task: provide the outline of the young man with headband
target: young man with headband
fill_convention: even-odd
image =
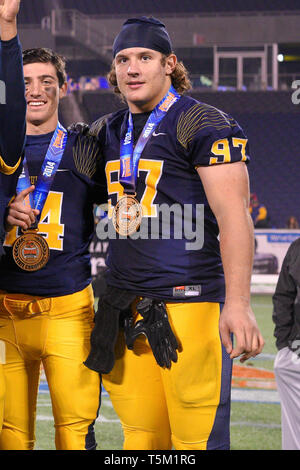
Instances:
[[[103,373],[103,383],[121,420],[125,438],[124,449],[193,449],[229,449],[230,392],[232,359],[241,355],[241,362],[261,352],[263,341],[250,305],[250,282],[253,254],[253,225],[249,216],[248,153],[247,138],[235,120],[220,110],[182,95],[189,87],[186,71],[173,52],[169,36],[163,24],[156,19],[143,17],[126,20],[113,45],[113,64],[110,76],[111,83],[127,103],[129,107],[95,122],[91,131],[99,136],[106,163],[106,174],[109,197],[108,215],[116,231],[109,239],[107,290],[99,300],[94,329],[91,338],[92,350],[85,363],[87,367]],[[118,321],[124,326],[118,333]],[[232,343],[232,333],[236,342]]]
[[[100,375],[84,367],[83,362],[90,349],[89,340],[94,318],[94,300],[91,282],[89,247],[94,231],[93,204],[107,201],[104,167],[96,140],[73,131],[67,131],[58,120],[58,106],[67,89],[65,63],[62,57],[48,49],[32,49],[24,52],[23,57],[27,107],[27,135],[23,165],[17,173],[6,180],[7,187],[17,184],[17,194],[7,209],[5,249],[0,265],[0,339],[6,342],[6,363],[4,367],[7,390],[6,394],[3,427],[0,437],[0,449],[5,450],[29,450],[34,448],[36,406],[41,365],[44,369],[50,392],[55,425],[55,442],[57,450],[90,450],[96,447],[93,425],[98,413],[100,392]]]

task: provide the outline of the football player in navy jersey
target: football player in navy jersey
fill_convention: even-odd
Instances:
[[[0,172],[7,175],[13,174],[20,165],[24,144],[26,123],[25,122],[26,106],[22,62],[22,53],[20,44],[17,33],[17,15],[19,11],[20,0],[0,0],[0,21],[1,33],[0,56]],[[4,211],[7,204],[7,196],[0,185],[0,257],[2,253],[2,245],[4,237],[3,222]]]
[[[7,391],[5,402],[3,429],[0,436],[0,448],[6,450],[29,450],[34,448],[36,404],[42,363],[50,390],[55,424],[55,443],[58,450],[75,450],[92,449],[96,447],[93,425],[98,413],[100,392],[100,379],[99,374],[86,368],[82,363],[90,349],[89,339],[94,317],[94,301],[92,289],[89,247],[94,231],[93,205],[107,200],[105,174],[96,139],[65,129],[58,120],[58,106],[67,89],[64,59],[49,49],[33,49],[23,52],[23,58],[27,108],[27,135],[23,165],[15,176],[7,177],[3,184],[8,193],[17,185],[16,195],[7,208],[5,250],[0,265],[0,339],[6,342],[6,363],[4,367]]]
[[[1,33],[0,56],[0,173],[8,175],[14,173],[20,164],[23,149],[25,134],[25,118],[26,108],[22,62],[22,54],[17,32],[17,15],[19,11],[20,0],[0,0],[0,29]],[[5,343],[0,340],[0,430],[2,426],[5,389],[5,383],[3,369],[3,364],[5,361]],[[0,182],[0,258],[2,253],[2,244],[5,236],[3,220],[5,210],[9,197],[4,191]]]
[[[264,343],[250,305],[250,282],[253,254],[253,225],[248,211],[249,195],[247,164],[249,160],[247,139],[237,122],[222,111],[182,94],[190,87],[186,71],[173,53],[170,38],[163,24],[156,19],[143,17],[126,20],[113,45],[113,59],[109,82],[127,103],[128,107],[102,118],[93,124],[91,132],[99,135],[104,152],[109,200],[108,211],[110,236],[107,263],[107,291],[100,297],[91,340],[92,350],[84,365],[103,374],[103,383],[121,420],[124,433],[124,449],[224,449],[230,447],[229,428],[232,360],[240,356],[241,362],[261,352]],[[99,225],[97,232],[100,237],[105,233]],[[117,334],[117,320],[123,326]],[[109,340],[115,347],[111,352]]]

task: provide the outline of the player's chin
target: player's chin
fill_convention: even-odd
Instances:
[[[147,102],[148,98],[146,90],[142,87],[141,87],[137,89],[126,89],[125,97],[127,101],[130,101],[134,103]]]
[[[36,110],[32,111],[30,110],[28,111],[27,109],[27,114],[26,118],[27,122],[36,126],[38,126],[45,123],[49,120],[49,113],[41,110]]]

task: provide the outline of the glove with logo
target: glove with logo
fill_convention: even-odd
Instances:
[[[177,356],[178,343],[169,323],[167,313],[164,302],[147,298],[143,298],[137,305],[136,310],[144,318],[135,323],[134,325],[132,316],[124,318],[124,329],[126,342],[128,349],[133,349],[134,342],[138,336],[142,334],[146,336],[151,347],[154,356],[159,366],[164,367],[171,368],[171,362],[177,362],[178,357]]]

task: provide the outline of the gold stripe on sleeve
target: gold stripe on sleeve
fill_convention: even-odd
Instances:
[[[9,175],[13,174],[17,169],[19,166],[21,162],[21,158],[20,158],[15,166],[10,166],[6,164],[1,156],[0,157],[0,172],[4,174]]]

